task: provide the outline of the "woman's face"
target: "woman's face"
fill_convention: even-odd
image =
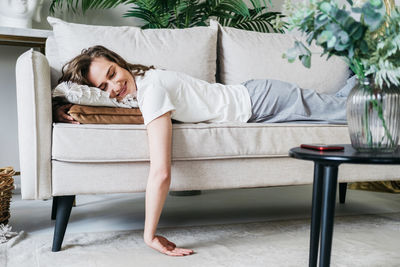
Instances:
[[[126,95],[130,94],[136,97],[136,87],[133,76],[129,71],[121,67],[117,64],[106,59],[102,57],[98,57],[93,60],[89,68],[88,79],[90,83],[94,86],[99,88],[109,93],[111,98],[117,98],[118,101],[122,100]]]

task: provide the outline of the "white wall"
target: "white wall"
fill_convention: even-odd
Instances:
[[[17,136],[17,112],[16,103],[15,80],[15,70],[16,57],[28,49],[26,48],[16,48],[8,46],[0,46],[0,167],[10,166],[14,166],[14,168],[19,169],[18,145]]]

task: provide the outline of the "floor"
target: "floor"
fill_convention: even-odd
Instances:
[[[248,189],[202,191],[198,196],[168,196],[160,222],[159,227],[170,227],[200,225],[209,225],[248,222],[286,220],[297,218],[310,218],[312,188],[311,185],[293,186]],[[73,233],[88,232],[101,232],[105,231],[143,229],[144,215],[144,194],[139,192],[134,194],[92,195],[83,195],[77,196],[77,205],[73,208],[69,222],[67,232]],[[52,201],[36,200],[38,201],[21,200],[21,195],[17,194],[12,197],[11,208],[11,218],[9,224],[13,227],[13,231],[23,230],[32,234],[52,234],[54,230],[54,222],[50,218]],[[381,193],[355,190],[347,190],[346,204],[336,204],[336,216],[391,213],[400,212],[400,194]]]

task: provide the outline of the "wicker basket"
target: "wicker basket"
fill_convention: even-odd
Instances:
[[[0,168],[0,224],[7,224],[10,217],[10,202],[12,195],[12,191],[14,188],[14,180],[12,176],[16,173],[15,172],[12,167],[7,167],[3,168]]]

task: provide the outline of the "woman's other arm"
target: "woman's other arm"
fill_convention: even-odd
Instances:
[[[177,248],[176,245],[165,238],[161,236],[157,236],[156,233],[158,222],[169,190],[171,179],[171,153],[172,131],[171,116],[169,112],[152,121],[147,125],[147,129],[150,159],[150,170],[146,190],[146,207],[144,237],[145,243],[152,248],[162,253],[172,256],[182,256],[191,254],[194,252],[189,249]]]
[[[53,116],[53,121],[56,122],[62,122],[67,123],[80,124],[79,122],[74,120],[72,116],[68,115],[67,111],[68,112],[72,105],[73,104],[63,102],[63,101],[56,98],[53,98],[52,108]]]

